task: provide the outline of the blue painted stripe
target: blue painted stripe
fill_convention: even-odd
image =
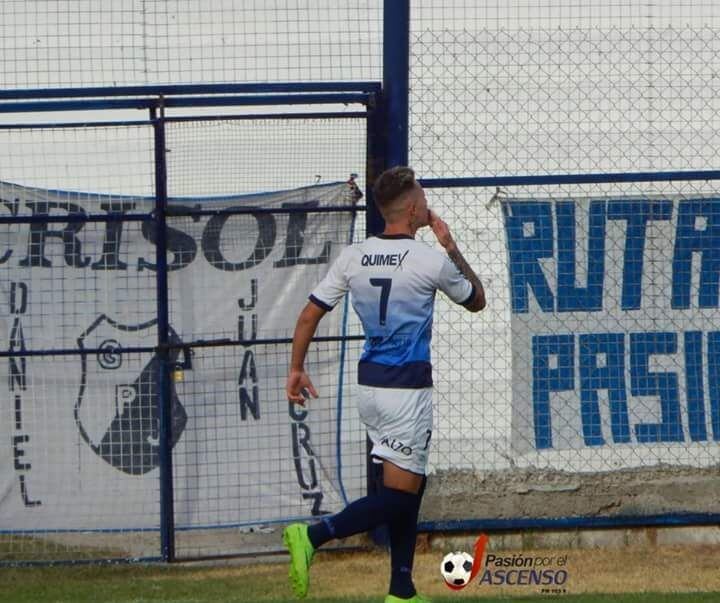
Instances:
[[[424,521],[418,524],[418,530],[424,532],[447,531],[466,531],[495,530],[502,531],[528,529],[603,528],[626,527],[661,526],[705,525],[714,525],[720,523],[720,514],[714,513],[670,513],[666,514],[629,516],[572,516],[552,518],[538,518],[480,519]]]
[[[460,188],[483,187],[540,185],[573,184],[584,184],[634,182],[711,180],[720,180],[720,170],[691,170],[687,171],[602,173],[511,176],[466,177],[450,178],[437,178],[417,179],[423,188]]]

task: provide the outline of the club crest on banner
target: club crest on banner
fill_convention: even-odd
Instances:
[[[134,325],[121,324],[102,314],[78,337],[78,348],[83,349],[99,349],[97,353],[81,354],[81,381],[74,409],[74,417],[81,437],[94,453],[118,470],[131,475],[143,475],[159,467],[159,433],[159,359],[155,353],[149,359],[147,354],[124,351],[129,348],[153,345],[156,340],[156,320]],[[172,447],[181,439],[187,421],[187,414],[178,397],[175,385],[171,383]],[[176,363],[181,349],[173,348],[170,352],[170,363]],[[182,340],[170,328],[170,344],[179,344]]]

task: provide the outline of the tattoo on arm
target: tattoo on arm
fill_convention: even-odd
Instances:
[[[481,295],[484,303],[485,296],[482,283],[477,275],[467,262],[457,247],[455,246],[447,252],[450,259],[460,271],[474,287],[477,295]]]

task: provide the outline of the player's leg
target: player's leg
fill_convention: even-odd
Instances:
[[[423,474],[419,474],[400,467],[388,460],[383,460],[383,485],[388,488],[392,488],[417,495],[423,484],[425,477]]]
[[[412,420],[402,431],[404,441],[409,442],[412,453],[408,458],[404,459],[402,468],[387,459],[383,464],[383,484],[413,492],[416,496],[412,512],[394,519],[389,525],[389,531],[391,551],[391,576],[387,603],[425,601],[416,592],[412,578],[412,574],[417,536],[417,520],[426,482],[425,472],[429,451],[429,446],[432,429],[432,389],[418,390],[412,394]]]
[[[418,495],[384,486],[379,492],[354,501],[337,514],[323,519],[319,522],[308,527],[303,524],[292,524],[285,529],[283,537],[291,557],[290,574],[291,586],[296,596],[303,598],[307,593],[309,585],[309,570],[315,551],[321,546],[332,539],[343,538],[368,531],[383,524],[391,524],[397,517],[414,513]]]
[[[291,558],[291,582],[296,595],[302,597],[306,596],[309,580],[309,567],[315,550],[332,539],[341,538],[368,531],[383,524],[390,524],[396,517],[412,515],[417,512],[418,494],[422,478],[413,477],[408,470],[394,473],[391,468],[389,480],[379,492],[354,501],[336,515],[324,518],[319,522],[308,527],[301,524],[294,524],[285,529],[284,536]],[[373,388],[360,388],[366,394],[360,397],[358,405],[370,437],[374,444],[373,455],[377,449],[383,453],[376,456],[389,457],[401,463],[407,451],[400,448],[393,452],[393,446],[398,449],[398,444],[388,440],[383,444],[378,427],[378,401]],[[392,433],[393,423],[404,417],[403,404],[394,404],[389,419],[386,412],[383,416]],[[405,398],[404,403],[412,402]]]
[[[389,523],[397,516],[412,512],[416,502],[417,494],[389,487],[383,487],[379,492],[353,501],[344,509],[335,515],[324,518],[319,522],[310,526],[307,531],[309,540],[315,550],[330,540],[334,539],[343,538],[360,533],[366,532],[385,523]]]
[[[412,577],[417,536],[417,523],[419,511],[426,480],[423,475],[419,490],[416,494],[416,500],[411,512],[406,515],[395,518],[388,526],[390,542],[391,562],[391,573],[389,591],[389,595],[393,596],[400,600],[408,600],[415,596],[416,592]],[[388,599],[392,601],[397,599]]]

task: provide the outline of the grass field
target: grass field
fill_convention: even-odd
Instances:
[[[593,550],[568,551],[568,571],[567,594],[560,596],[541,594],[538,587],[502,587],[474,584],[457,593],[448,590],[442,583],[438,570],[441,553],[419,553],[416,564],[416,582],[420,590],[432,597],[435,603],[513,601],[562,601],[566,603],[707,603],[720,601],[720,548],[707,546],[627,549],[621,551]],[[215,566],[138,566],[132,565],[0,569],[0,600],[4,603],[140,603],[148,602],[179,603],[278,603],[295,601],[290,595],[284,562]],[[358,554],[320,554],[313,568],[311,595],[305,602],[369,603],[382,601],[387,583],[388,559],[383,553],[362,553]]]

